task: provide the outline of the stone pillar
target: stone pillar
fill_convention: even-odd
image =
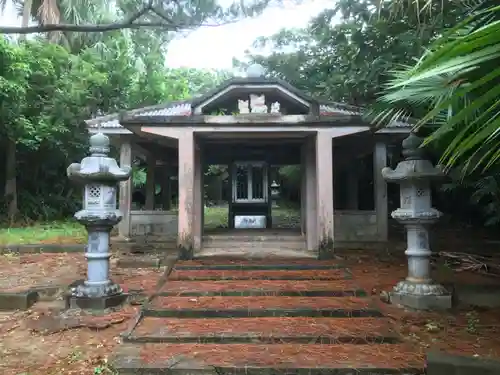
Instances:
[[[317,134],[316,141],[316,174],[317,182],[316,186],[317,192],[317,210],[318,222],[317,226],[319,254],[322,258],[330,256],[333,250],[334,232],[333,173],[333,148],[331,132],[319,130]]]
[[[180,133],[178,143],[178,185],[179,195],[178,222],[178,244],[180,253],[179,255],[181,259],[191,259],[193,255],[194,235],[193,230],[194,200],[195,168],[195,157],[194,132],[187,129]]]
[[[122,215],[116,207],[116,186],[119,182],[129,180],[131,173],[131,166],[118,167],[116,160],[108,156],[110,149],[110,142],[108,137],[100,132],[90,137],[90,156],[83,159],[81,164],[73,163],[67,168],[67,174],[70,179],[84,185],[84,196],[83,209],[75,214],[76,220],[87,228],[88,236],[88,244],[85,250],[85,257],[87,261],[87,276],[85,281],[76,283],[66,301],[68,308],[79,308],[104,310],[108,308],[115,307],[126,301],[127,296],[123,294],[120,286],[112,282],[109,278],[110,259],[111,255],[109,247],[111,229],[122,219]]]
[[[315,143],[313,138],[308,138],[304,147],[305,153],[305,166],[306,188],[306,201],[305,205],[306,213],[306,237],[307,249],[310,251],[317,251],[318,249],[317,210],[317,190],[316,161]]]
[[[434,167],[430,161],[426,160],[424,148],[419,148],[423,140],[412,133],[403,142],[403,155],[406,159],[399,163],[394,171],[387,167],[381,170],[383,178],[388,181],[400,184],[401,207],[392,212],[392,217],[405,226],[407,233],[407,249],[405,253],[408,258],[408,276],[405,280],[398,283],[390,295],[390,299],[392,303],[415,309],[446,309],[451,308],[452,301],[450,293],[441,285],[432,280],[430,274],[430,257],[432,253],[429,246],[428,231],[427,227],[438,220],[442,214],[431,206],[431,196],[430,181],[444,178],[443,169]]]
[[[199,144],[195,143],[194,158],[194,188],[193,229],[193,247],[195,252],[201,250],[202,244],[202,236],[203,214],[203,175],[202,165],[201,150]]]
[[[306,192],[307,187],[306,164],[306,154],[307,150],[306,148],[306,144],[304,143],[301,148],[301,160],[300,171],[301,175],[300,200],[301,206],[300,210],[301,224],[301,231],[302,235],[305,235],[307,231],[306,225],[307,219],[307,190]]]
[[[350,210],[358,210],[359,206],[358,199],[359,201],[359,183],[358,172],[355,166],[348,169],[347,174],[347,208]]]
[[[132,179],[128,179],[119,183],[119,209],[123,216],[123,218],[118,225],[119,236],[123,239],[130,240],[131,232],[131,213],[132,191]],[[122,140],[120,147],[120,167],[123,168],[131,167],[132,161],[132,150],[130,140]]]
[[[377,221],[377,233],[380,241],[388,241],[388,207],[387,184],[380,171],[387,166],[387,148],[385,143],[376,141],[374,149],[373,170],[374,168],[374,198]]]
[[[153,211],[155,208],[155,185],[156,163],[156,158],[151,155],[147,155],[147,171],[146,190],[145,209]]]

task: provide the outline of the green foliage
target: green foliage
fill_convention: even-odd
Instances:
[[[94,47],[84,49],[79,54],[72,54],[64,47],[41,40],[18,43],[0,37],[0,93],[1,97],[0,144],[9,139],[16,143],[17,159],[18,203],[21,216],[28,220],[54,220],[70,216],[81,207],[81,190],[68,182],[65,169],[71,162],[80,161],[87,151],[88,135],[83,121],[97,115],[174,100],[184,99],[205,89],[211,88],[221,80],[222,75],[217,72],[164,68],[163,56],[157,55],[144,60],[146,64],[138,65],[133,55],[130,42],[126,38],[118,39],[105,50]],[[133,179],[139,186],[144,180],[145,172],[137,169]],[[3,167],[0,171],[1,179],[6,179]],[[5,166],[5,155],[1,154],[0,161]],[[0,201],[1,206],[8,203]]]
[[[281,78],[317,97],[359,106],[372,107],[381,125],[396,117],[413,117],[422,119],[419,124],[424,135],[430,134],[431,146],[448,166],[457,166],[459,178],[451,187],[462,197],[473,190],[471,205],[481,208],[487,224],[497,224],[500,217],[500,203],[496,184],[498,180],[497,163],[500,158],[500,140],[498,108],[500,93],[498,83],[500,75],[499,65],[500,51],[499,8],[497,2],[490,0],[465,1],[457,0],[340,0],[311,20],[307,28],[282,30],[274,36],[258,39],[244,61],[234,61],[238,68],[256,62],[267,67],[271,75]],[[486,175],[472,174],[463,181],[463,169],[470,173],[480,166],[494,169]],[[282,170],[282,178],[293,176],[292,171]],[[382,104],[373,105],[383,92]]]
[[[409,64],[421,54],[423,48],[441,32],[445,26],[455,24],[462,13],[454,0],[446,0],[447,12],[439,13],[425,17],[428,21],[428,26],[424,28],[420,27],[422,15],[414,14],[407,9],[411,2],[403,9],[408,11],[396,19],[392,17],[392,2],[380,2],[376,0],[341,0],[333,7],[325,10],[312,20],[306,29],[283,30],[270,38],[261,38],[256,41],[253,50],[248,52],[248,62],[257,62],[267,67],[271,73],[310,93],[326,99],[364,106],[372,103],[380,92],[389,70],[400,64]],[[237,61],[237,65],[247,65]]]
[[[471,173],[477,168],[487,169],[495,166],[500,158],[500,120],[498,116],[500,109],[500,91],[498,83],[500,78],[500,8],[494,1],[483,1],[480,10],[474,10],[470,16],[456,26],[439,37],[415,65],[393,72],[393,78],[387,83],[385,92],[380,101],[383,110],[379,110],[378,119],[384,120],[411,114],[415,111],[422,114],[418,122],[417,127],[430,127],[431,133],[426,142],[440,142],[442,149],[441,162],[450,167],[459,166],[464,173]]]

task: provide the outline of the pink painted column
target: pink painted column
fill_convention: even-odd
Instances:
[[[119,209],[124,217],[118,225],[118,231],[121,238],[126,240],[130,239],[131,233],[131,210],[132,188],[132,177],[126,181],[119,182]],[[120,145],[120,167],[131,166],[132,162],[132,151],[131,144],[129,139],[123,139]]]
[[[306,236],[307,250],[312,251],[318,251],[317,210],[317,195],[316,156],[314,138],[307,138],[304,148],[305,176],[306,181],[305,184],[306,192],[305,197],[306,223]]]
[[[331,133],[325,130],[321,130],[317,132],[316,141],[316,170],[317,182],[316,186],[317,190],[317,212],[318,222],[317,226],[318,240],[318,244],[320,252],[320,256],[325,256],[329,252],[333,251],[334,231],[333,174],[333,146]]]
[[[194,187],[195,181],[195,153],[194,134],[192,130],[187,129],[180,133],[178,143],[178,185],[179,193],[178,222],[178,245],[180,249],[180,254],[181,258],[191,258],[194,244],[193,222],[195,199],[195,191]]]
[[[203,181],[202,160],[200,146],[195,141],[194,160],[194,188],[193,231],[193,245],[194,251],[199,251],[202,247],[203,210]]]

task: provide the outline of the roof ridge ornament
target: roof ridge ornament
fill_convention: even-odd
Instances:
[[[246,73],[247,78],[262,78],[264,77],[266,73],[266,69],[260,64],[254,63],[256,64],[252,64],[247,68]]]

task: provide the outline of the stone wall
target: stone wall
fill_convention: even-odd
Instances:
[[[349,242],[378,241],[377,221],[376,213],[372,211],[337,210],[335,213],[335,241]],[[133,210],[131,213],[131,236],[139,236],[149,234],[168,237],[177,235],[178,227],[178,221],[177,214],[173,212],[155,211],[139,211]],[[277,225],[277,227],[294,227],[297,225]]]
[[[156,211],[131,211],[131,236],[139,236],[147,234],[151,234],[161,236],[176,236],[178,229],[178,221],[177,214],[172,212]]]
[[[375,211],[335,210],[334,222],[335,228],[334,233],[335,241],[378,241],[378,236],[377,217]]]

